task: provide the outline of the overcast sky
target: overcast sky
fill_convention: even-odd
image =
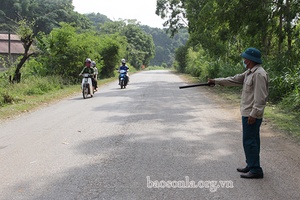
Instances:
[[[153,27],[161,28],[164,21],[160,17],[155,14],[156,6],[156,0],[73,0],[73,4],[76,11],[82,14],[93,13],[99,13],[105,15],[112,20],[125,19],[135,19],[143,25],[147,25]]]

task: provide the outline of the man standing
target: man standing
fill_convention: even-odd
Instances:
[[[260,128],[262,121],[265,106],[267,101],[268,91],[268,86],[269,78],[267,73],[262,67],[261,53],[258,49],[254,48],[249,48],[240,55],[243,59],[243,66],[247,69],[243,74],[238,74],[233,77],[210,79],[209,78],[208,83],[214,84],[218,84],[224,86],[243,86],[242,92],[241,105],[242,124],[243,130],[243,146],[246,159],[246,167],[242,168],[237,168],[237,171],[243,173],[239,176],[242,178],[263,178],[263,171],[260,165]]]

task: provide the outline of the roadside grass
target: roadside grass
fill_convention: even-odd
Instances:
[[[41,78],[39,77],[35,77],[21,83],[17,84],[11,84],[4,82],[2,82],[0,90],[0,120],[4,120],[12,118],[37,109],[60,100],[67,97],[81,93],[80,83],[73,85],[64,85],[61,83],[56,83],[61,81],[55,77],[53,81],[50,77],[45,77]],[[108,83],[116,80],[116,77],[106,79],[98,80],[98,87],[99,87]]]
[[[14,117],[18,116],[25,113],[30,112],[34,110],[43,106],[45,106],[58,100],[64,98],[68,96],[73,95],[80,91],[80,86],[76,85],[70,86],[72,85],[68,86],[64,87],[66,88],[50,91],[41,95],[21,95],[18,97],[14,97],[15,99],[18,98],[16,101],[13,101],[9,104],[3,105],[5,106],[0,107],[0,120],[8,119]]]
[[[300,118],[300,113],[294,112],[286,112],[285,113],[284,108],[280,108],[279,106],[270,104],[266,107],[265,112],[265,117],[271,121],[275,128],[283,131],[288,135],[300,141],[300,124],[299,116]]]
[[[290,137],[291,139],[295,139],[298,142],[300,142],[300,113],[296,112],[286,112],[283,106],[267,103],[264,114],[264,118],[270,123],[271,128],[277,131],[279,131]],[[237,87],[222,87],[217,86],[213,88],[215,89],[209,88],[205,88],[211,92],[219,96],[228,103],[231,104],[239,105],[241,98],[241,88]],[[179,75],[185,80],[191,84],[199,83],[199,79],[186,74],[180,74],[176,72]]]

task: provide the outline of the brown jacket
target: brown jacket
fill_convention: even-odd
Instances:
[[[264,109],[265,108],[269,91],[268,87],[269,79],[267,72],[263,69],[261,65],[255,65],[251,70],[249,69],[243,73],[236,75],[233,77],[222,78],[218,78],[214,79],[216,84],[224,86],[243,86],[241,102],[241,115],[246,117],[250,116],[259,119],[263,117]]]

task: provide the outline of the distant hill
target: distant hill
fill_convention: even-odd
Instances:
[[[151,35],[152,35],[155,46],[156,56],[150,61],[150,65],[156,65],[160,66],[162,63],[166,63],[168,66],[172,66],[174,60],[176,47],[177,48],[186,44],[189,35],[187,30],[180,30],[178,34],[177,34],[172,38],[166,33],[166,29],[152,28],[148,26],[142,25],[141,28],[147,33]]]
[[[180,30],[179,33],[174,36],[174,38],[170,38],[168,34],[166,33],[166,29],[154,28],[150,27],[146,25],[140,25],[141,28],[148,34],[152,35],[155,46],[155,50],[156,54],[154,58],[150,61],[150,65],[154,65],[161,66],[165,62],[168,66],[172,66],[174,60],[175,52],[176,48],[177,48],[186,44],[189,35],[187,30]],[[106,16],[99,13],[95,14],[96,13],[89,13],[91,14],[86,14],[86,15],[93,23],[96,28],[100,25],[98,24],[103,24],[107,22],[111,22],[113,21]]]
[[[111,22],[112,20],[110,19],[105,15],[98,13],[88,13],[90,14],[85,14],[93,23],[93,25],[97,27],[98,25],[99,24],[103,24],[107,22]]]

